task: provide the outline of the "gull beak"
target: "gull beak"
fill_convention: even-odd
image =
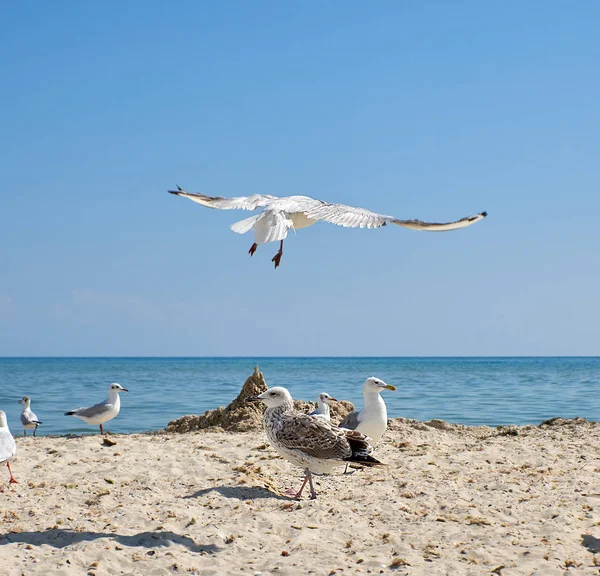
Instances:
[[[129,390],[125,388],[121,388],[120,391],[129,392]]]
[[[330,398],[331,401],[339,402],[338,401],[336,398]]]
[[[18,402],[19,404],[23,404],[24,402],[24,401],[22,398],[18,400]]]
[[[392,391],[396,391],[397,389],[396,387],[392,385],[387,384],[382,387],[383,389],[387,389]]]
[[[251,396],[246,398],[245,402],[253,402],[262,401],[262,399],[258,396]]]

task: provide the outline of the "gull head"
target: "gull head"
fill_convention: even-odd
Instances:
[[[392,385],[387,384],[379,378],[371,377],[364,382],[363,390],[365,394],[370,394],[374,393],[378,394],[385,390],[390,390],[395,391],[396,387]]]
[[[0,427],[7,427],[7,422],[6,415],[4,411],[0,410]]]
[[[19,405],[20,404],[23,404],[27,406],[30,404],[30,397],[26,396],[25,396],[18,400]]]
[[[266,404],[268,408],[276,408],[282,406],[293,407],[293,401],[291,395],[287,389],[282,387],[274,387],[269,389],[257,396],[248,397],[245,402],[251,402],[260,401]]]
[[[318,395],[318,403],[319,405],[323,404],[327,404],[328,406],[331,401],[336,401],[337,403],[337,399],[332,397],[327,393],[323,392]]]
[[[128,390],[117,383],[114,383],[109,386],[109,392],[115,393],[124,392],[128,392]]]

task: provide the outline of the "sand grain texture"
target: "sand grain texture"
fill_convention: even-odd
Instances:
[[[543,427],[475,428],[395,419],[375,453],[389,465],[385,468],[360,471],[350,476],[337,475],[317,478],[318,500],[297,502],[281,496],[286,488],[299,485],[301,471],[275,455],[262,432],[233,433],[229,432],[114,436],[116,446],[102,447],[99,436],[18,438],[19,457],[12,468],[20,484],[8,487],[6,469],[1,470],[4,492],[0,494],[0,565],[5,575],[232,574],[303,574],[526,575],[598,574],[600,561],[600,496],[599,425],[586,422],[558,421]]]

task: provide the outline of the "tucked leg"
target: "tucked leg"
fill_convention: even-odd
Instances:
[[[249,252],[248,252],[250,256],[254,256],[252,255],[256,252],[258,245],[257,243],[253,243],[253,244],[249,250]]]
[[[14,484],[18,483],[14,477],[12,473],[12,472],[9,461],[8,463],[7,461],[7,466],[9,471],[10,477],[9,483],[13,483]]]
[[[280,241],[280,246],[279,250],[276,254],[272,259],[272,261],[275,265],[275,269],[280,265],[280,261],[283,253],[283,240]]]

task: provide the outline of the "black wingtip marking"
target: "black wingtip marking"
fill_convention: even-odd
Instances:
[[[488,214],[487,211],[484,211],[480,214],[484,217],[487,217]]]
[[[68,411],[70,412],[65,412],[64,415],[74,415],[74,411]]]

